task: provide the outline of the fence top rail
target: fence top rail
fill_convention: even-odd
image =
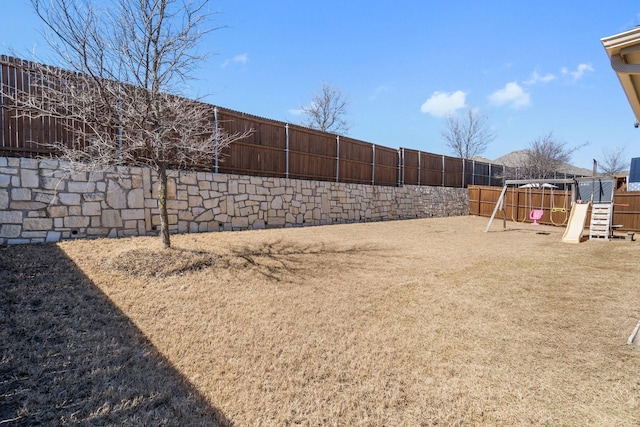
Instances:
[[[505,185],[532,184],[536,183],[541,184],[568,184],[575,183],[577,179],[571,178],[567,178],[565,179],[517,179],[505,180]]]

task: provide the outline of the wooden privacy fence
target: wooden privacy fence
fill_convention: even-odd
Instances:
[[[509,188],[505,194],[505,201],[506,219],[510,221],[530,223],[529,215],[532,209],[544,211],[542,218],[536,221],[541,224],[563,226],[567,224],[570,215],[571,203],[571,189],[547,189]],[[640,192],[630,192],[617,190],[614,197],[614,212],[612,224],[621,225],[619,231],[640,231]],[[501,193],[502,187],[476,186],[469,186],[468,189],[470,214],[490,218]],[[495,219],[503,219],[504,215],[502,211],[498,211]],[[590,211],[586,220],[587,227],[590,220]]]
[[[389,186],[414,185],[460,187],[471,185],[502,185],[504,166],[423,152],[405,148],[395,149],[303,127],[204,104],[211,112],[211,120],[231,134],[252,129],[253,133],[248,138],[234,142],[219,152],[213,165],[190,165],[195,169],[204,169],[222,173],[291,178]],[[70,119],[49,117],[29,117],[13,100],[14,94],[38,92],[38,87],[32,87],[35,81],[35,64],[3,55],[0,58],[0,127],[0,156],[21,157],[50,156],[55,155],[46,145],[55,142],[62,142],[69,145],[79,143],[74,138],[73,128],[82,123],[72,123]],[[49,67],[61,79],[73,75],[69,72]]]

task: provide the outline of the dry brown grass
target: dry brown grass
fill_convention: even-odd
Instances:
[[[483,233],[487,220],[476,216],[322,227],[173,236],[175,249],[163,252],[156,238],[84,241],[29,247],[2,248],[0,265],[14,269],[2,277],[1,328],[0,421],[11,418],[28,425],[55,420],[73,423],[269,426],[292,425],[406,426],[427,425],[561,425],[634,426],[640,424],[640,351],[625,342],[640,316],[638,289],[640,242],[621,241],[562,244],[562,228],[511,224],[508,232],[495,225],[490,233]]]

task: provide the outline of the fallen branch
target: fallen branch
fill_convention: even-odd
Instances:
[[[631,334],[628,339],[627,342],[628,345],[631,345],[634,341],[640,329],[640,322],[639,320],[636,326]]]

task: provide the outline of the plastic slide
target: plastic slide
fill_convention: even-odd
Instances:
[[[589,205],[589,203],[574,203],[570,213],[568,224],[561,240],[566,243],[580,243],[580,239],[584,229]]]

